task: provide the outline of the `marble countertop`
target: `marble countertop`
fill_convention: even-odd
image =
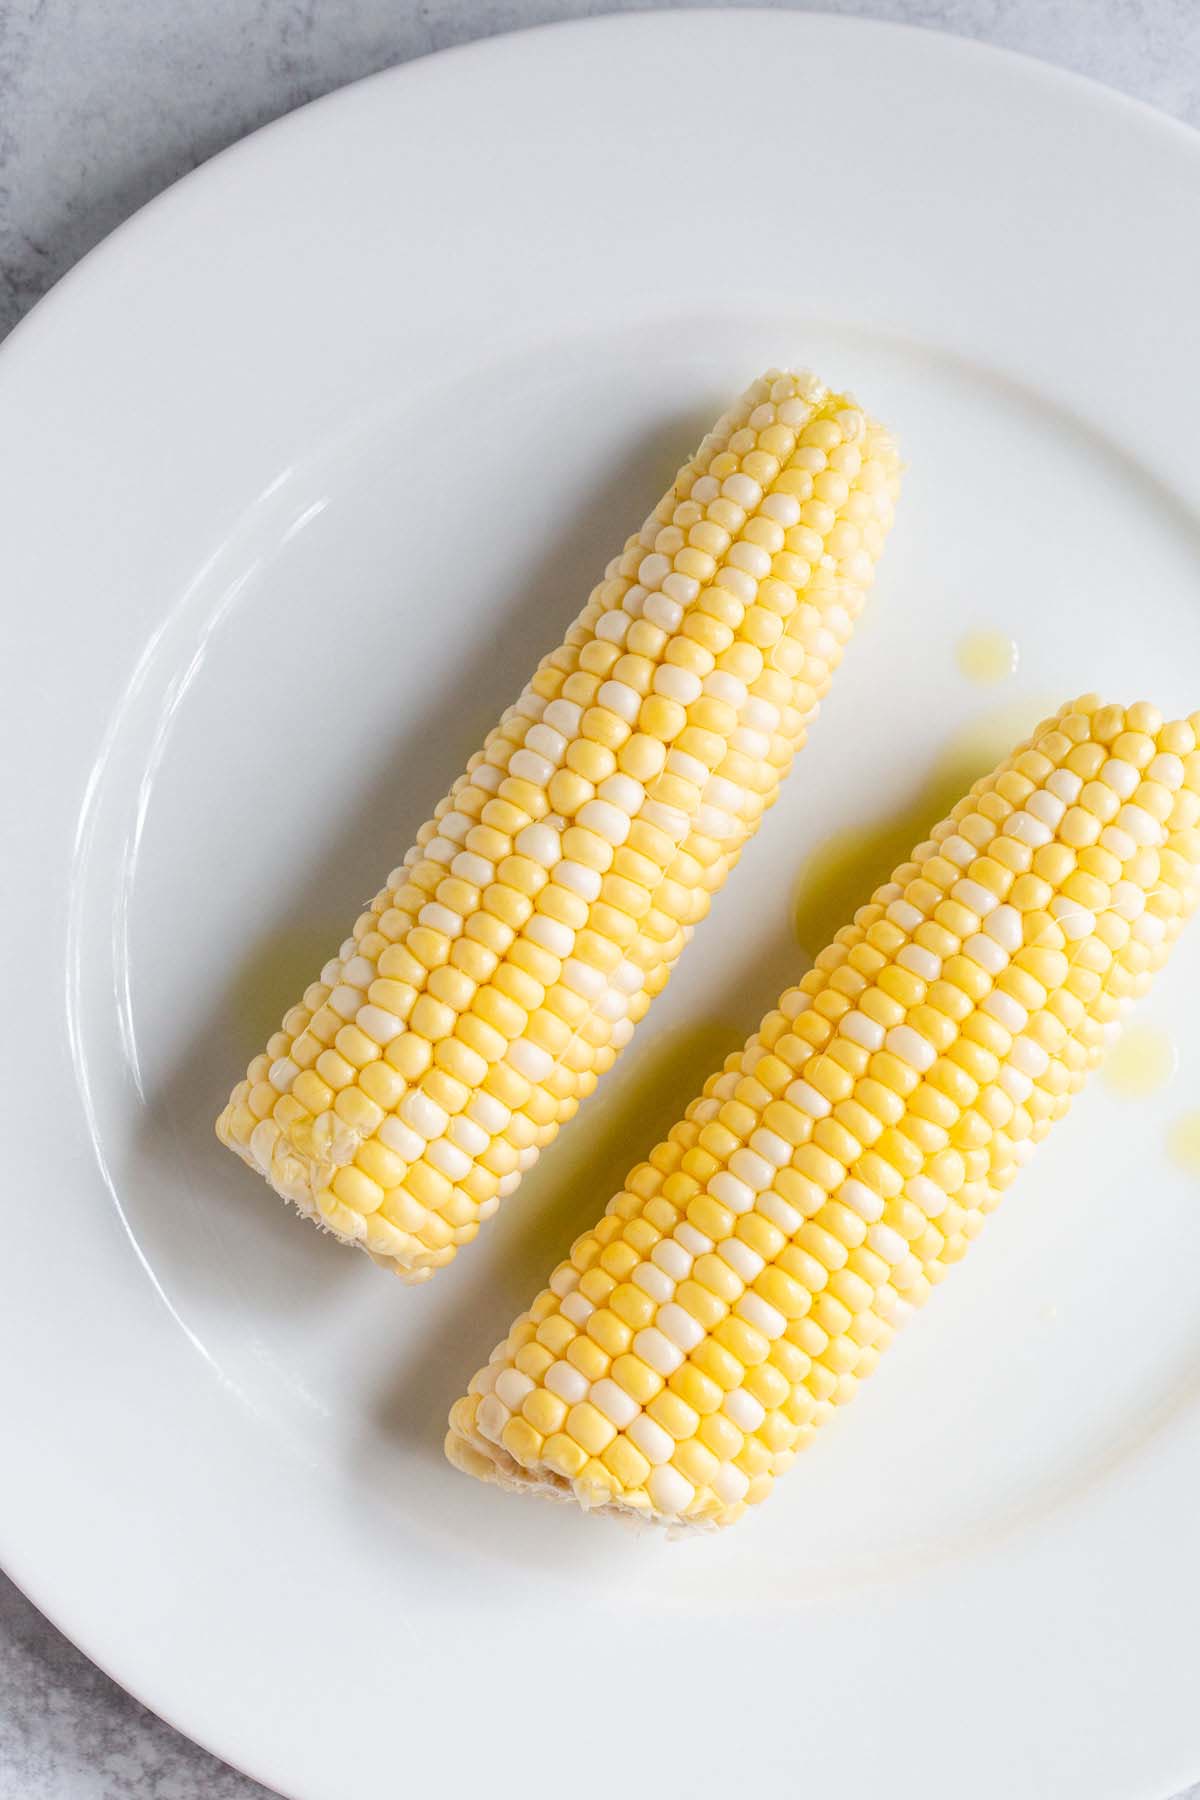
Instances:
[[[0,8],[0,338],[84,252],[162,188],[256,126],[356,77],[448,45],[551,20],[627,9],[601,0],[340,0],[323,8],[311,0],[205,0],[203,7],[161,6],[154,0],[7,0]],[[0,1800],[261,1800],[267,1791],[222,1765],[138,1706],[69,1643],[0,1575]],[[1193,0],[821,0],[817,10],[894,19],[980,38],[1091,75],[1200,127],[1200,4]],[[1200,1800],[1199,1785],[1176,1800]]]

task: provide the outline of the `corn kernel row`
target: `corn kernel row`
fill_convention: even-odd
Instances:
[[[850,400],[830,393],[810,375],[770,371],[712,431],[659,506],[609,568],[561,647],[546,657],[341,948],[253,1063],[218,1121],[218,1135],[304,1212],[412,1281],[426,1278],[472,1238],[623,1048],[776,793],[843,652],[892,517],[899,471],[892,440]]]
[[[1200,715],[1167,724],[1150,705],[1121,709],[1087,697],[1066,707],[969,794],[841,932],[627,1182],[595,1229],[581,1237],[451,1413],[450,1460],[485,1480],[696,1528],[729,1524],[768,1494],[775,1479],[873,1367],[892,1336],[960,1259],[1009,1184],[1103,1054],[1200,896]]]

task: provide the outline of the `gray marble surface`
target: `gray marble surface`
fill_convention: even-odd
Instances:
[[[600,0],[325,0],[206,0],[198,6],[149,0],[0,0],[0,337],[78,258],[146,200],[218,150],[273,117],[364,74],[442,47],[540,22],[624,9]],[[260,1800],[266,1791],[223,1766],[139,1707],[68,1643],[0,1575],[0,1800]],[[1200,126],[1200,0],[822,0],[819,10],[901,20],[986,40],[1086,73]],[[1200,1800],[1199,1784],[1177,1800]]]

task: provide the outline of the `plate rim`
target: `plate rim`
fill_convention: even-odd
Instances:
[[[336,107],[370,85],[418,78],[427,65],[487,56],[498,45],[512,40],[531,41],[563,34],[614,33],[651,21],[670,20],[684,25],[693,18],[713,15],[776,20],[783,16],[802,22],[801,29],[833,28],[866,34],[928,39],[980,63],[1007,63],[1029,78],[1104,100],[1150,131],[1158,131],[1200,154],[1200,128],[1101,79],[1027,52],[931,25],[816,9],[802,11],[763,5],[725,5],[714,2],[661,9],[649,4],[626,11],[552,20],[505,30],[425,52],[356,77],[253,128],[159,190],[86,251],[32,304],[0,342],[0,380],[4,377],[15,339],[26,340],[34,323],[40,331],[55,324],[45,314],[73,296],[78,282],[93,277],[95,265],[123,251],[126,240],[156,221],[159,212],[177,204],[180,195],[228,160],[268,144],[300,117]]]

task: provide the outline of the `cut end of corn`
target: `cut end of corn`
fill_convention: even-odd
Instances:
[[[692,1529],[729,1525],[755,1504],[871,1370],[893,1336],[964,1254],[1009,1184],[1097,1064],[1200,898],[1200,713],[1168,724],[1149,704],[1120,709],[1089,696],[1066,706],[956,806],[771,1011],[571,1251],[451,1412],[448,1455],[460,1469],[503,1486]]]
[[[426,1279],[474,1236],[619,1054],[775,796],[848,642],[892,517],[900,470],[892,439],[847,396],[832,393],[811,375],[770,370],[712,430],[653,513],[610,566],[561,646],[545,659],[342,945],[248,1070],[216,1124],[219,1137],[305,1214],[411,1282]]]

